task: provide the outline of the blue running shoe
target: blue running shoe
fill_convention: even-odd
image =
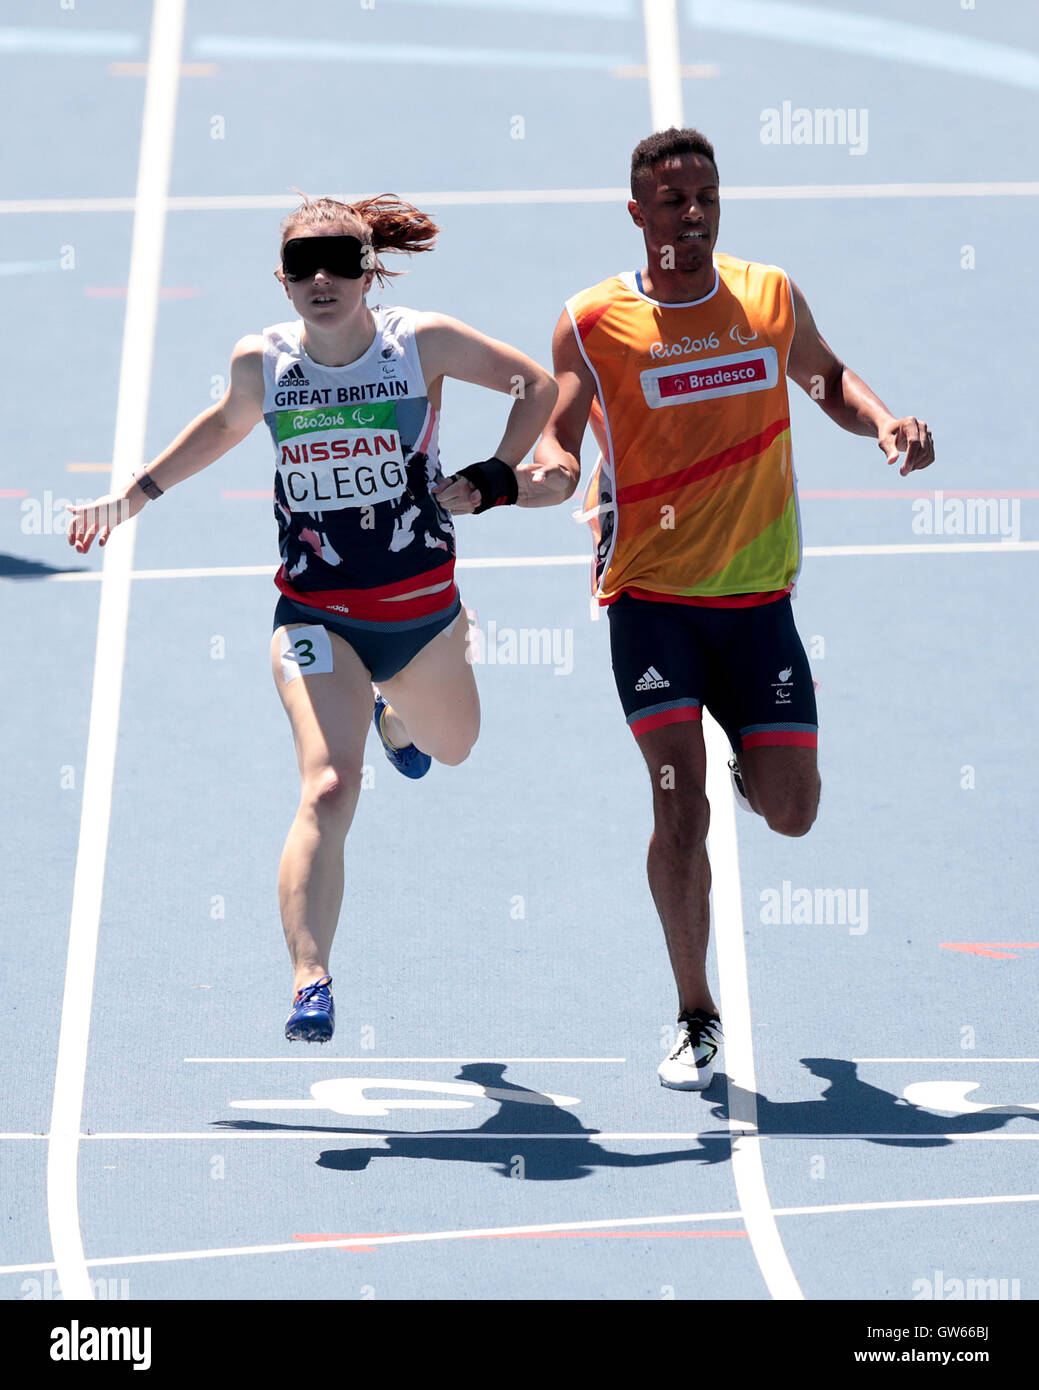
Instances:
[[[286,1021],[285,1036],[289,1041],[326,1042],[333,1036],[335,1022],[334,1003],[330,988],[332,977],[326,976],[296,992],[292,1011]]]
[[[421,752],[413,743],[398,749],[389,740],[384,732],[383,723],[384,712],[389,707],[381,695],[377,694],[375,698],[373,722],[387,757],[397,770],[407,777],[413,779],[422,778],[429,770],[432,760],[428,754]]]

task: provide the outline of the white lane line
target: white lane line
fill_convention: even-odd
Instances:
[[[967,1065],[978,1063],[1039,1063],[1039,1057],[1018,1057],[998,1058],[961,1056],[959,1057],[868,1057],[849,1059],[854,1063],[963,1063]]]
[[[1016,196],[1039,197],[1039,181],[1005,181],[1001,182],[972,182],[804,185],[722,186],[722,199],[743,201],[902,198],[946,198]],[[507,204],[577,204],[626,203],[631,195],[626,187],[589,189],[543,189],[403,192],[401,196],[416,205],[459,206],[497,206]],[[297,207],[299,198],[287,193],[246,195],[180,195],[166,199],[167,212],[242,211],[281,211]],[[135,211],[134,197],[96,197],[92,198],[0,199],[0,214],[63,214]],[[358,193],[338,193],[339,199],[349,202],[366,195]]]
[[[381,1236],[359,1236],[351,1240],[336,1239],[195,1250],[95,1258],[87,1262],[90,1267],[153,1263],[348,1248],[359,1244],[365,1247],[513,1236],[534,1236],[556,1232],[622,1228],[685,1223],[731,1221],[740,1222],[742,1212],[714,1212],[498,1228],[487,1228]],[[781,1208],[774,1208],[772,1214],[777,1217],[848,1214],[877,1211],[924,1210],[953,1207],[1039,1202],[1039,1194],[995,1196],[872,1202]],[[0,1267],[0,1275],[31,1272],[55,1268],[52,1263],[37,1262]]]
[[[746,1137],[734,1139],[731,1154],[733,1178],[754,1254],[771,1297],[791,1300],[804,1298],[785,1251],[771,1208],[757,1133],[756,1086],[753,1057],[753,1039],[746,962],[734,798],[727,769],[728,741],[718,725],[705,711],[703,732],[707,748],[707,795],[711,810],[708,846],[712,871],[712,908],[725,1046],[730,1128],[746,1130]],[[645,0],[644,17],[646,22],[654,121],[666,102],[668,123],[684,126],[678,42],[673,0]],[[661,76],[665,65],[671,68],[670,80]],[[654,57],[658,67],[654,82]]]
[[[295,1057],[255,1058],[229,1057],[225,1058],[209,1057],[187,1057],[182,1060],[187,1063],[287,1063],[291,1064],[332,1063],[445,1063],[449,1064],[510,1063],[625,1063],[627,1059],[620,1057],[486,1057],[469,1058],[459,1056],[443,1057],[385,1057],[369,1055],[362,1057]]]
[[[140,47],[140,35],[129,31],[71,29],[62,25],[45,27],[6,26],[0,29],[0,54],[14,54],[107,55],[135,53]]]
[[[572,69],[602,72],[625,63],[630,53],[578,52],[566,47],[547,44],[532,50],[514,46],[503,48],[458,47],[427,44],[353,42],[333,39],[327,33],[318,38],[251,35],[240,36],[221,34],[199,36],[193,43],[192,52],[203,59],[243,59],[257,61],[320,63],[337,62],[386,70],[390,65],[416,65],[425,69],[438,66],[456,68],[477,67],[482,71],[498,67],[528,69]],[[407,81],[406,77],[394,74],[395,81]]]
[[[249,577],[273,576],[277,571],[277,565],[172,568],[134,571],[131,576],[134,580]],[[546,567],[562,565],[590,565],[590,555],[583,554],[566,556],[484,557],[457,560],[456,569],[474,569]],[[45,582],[91,582],[101,578],[101,571],[79,571],[37,576],[24,576],[24,578],[37,578]],[[7,582],[17,582],[18,576],[2,576]]]
[[[680,127],[684,124],[679,53],[678,25],[675,0],[643,0],[643,18],[645,31],[651,118],[654,131],[661,131],[673,126]]]
[[[940,1199],[914,1199],[782,1208],[775,1208],[775,1216],[821,1215],[873,1211],[886,1211],[1008,1204],[1039,1202],[1039,1194],[1001,1195],[979,1197],[956,1197]]]
[[[47,1161],[48,1224],[55,1262],[65,1299],[93,1299],[93,1291],[84,1256],[78,1204],[78,1155],[97,945],[109,827],[136,522],[120,527],[105,549],[78,845]],[[113,484],[118,487],[142,463],[162,260],[162,249],[184,15],[184,0],[155,0],[142,130],[113,455]]]
[[[938,182],[932,183],[916,182],[881,184],[785,185],[722,187],[722,198],[753,201],[764,200],[870,199],[875,198],[946,198],[1010,196],[1039,196],[1039,181],[1005,181],[1001,182]]]
[[[134,212],[136,204],[135,197],[94,197],[90,198],[14,199],[0,200],[0,214],[44,214],[55,213],[68,214],[102,212]]]
[[[832,5],[792,3],[787,0],[687,0],[687,18],[693,25],[723,32],[752,35],[757,40],[777,40],[781,43],[814,46],[833,51],[866,55],[889,62],[902,63],[1000,82],[1030,90],[1039,90],[1039,57],[1020,45],[996,43],[969,33],[960,33],[889,19],[876,14],[842,14]],[[784,54],[772,54],[772,61],[781,64]]]
[[[862,545],[808,546],[804,548],[804,558],[822,558],[929,554],[1022,553],[1039,551],[1039,541],[1016,542],[1008,541],[987,542],[950,542]],[[274,576],[277,565],[251,565],[172,568],[132,571],[129,577],[134,580],[153,580]],[[479,557],[458,560],[455,567],[461,570],[589,565],[591,557],[582,555]],[[0,575],[0,583],[18,584],[30,582],[61,583],[95,582],[103,578],[103,571],[75,571],[41,575]]]
[[[707,797],[711,808],[708,846],[712,875],[712,911],[720,990],[720,1008],[724,1031],[724,1058],[727,1077],[729,1121],[734,1134],[732,1153],[733,1177],[752,1247],[771,1297],[794,1300],[804,1298],[782,1243],[767,1190],[758,1133],[752,1025],[746,959],[734,800],[727,765],[730,749],[720,726],[705,711],[703,725],[707,754]]]
[[[1039,541],[1020,541],[999,540],[982,542],[950,542],[804,547],[805,557],[820,558],[846,556],[870,556],[938,553],[942,554],[963,553],[1031,552],[1039,550]]]
[[[352,1245],[385,1245],[422,1243],[481,1238],[550,1234],[554,1232],[610,1229],[648,1225],[665,1225],[670,1222],[690,1223],[741,1220],[741,1212],[723,1211],[670,1216],[657,1216],[505,1227],[482,1228],[370,1237],[361,1235],[354,1240],[337,1239],[283,1242],[263,1245],[207,1249],[92,1259],[87,1264],[94,1266],[153,1263],[262,1254],[292,1253],[297,1251],[348,1248]],[[52,1267],[45,1264],[0,1266],[0,1274]]]

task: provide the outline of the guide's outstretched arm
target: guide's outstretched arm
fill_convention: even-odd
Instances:
[[[237,342],[231,360],[229,385],[222,399],[196,417],[144,472],[160,493],[200,471],[240,442],[263,416],[263,340],[251,334]],[[69,506],[68,541],[80,553],[87,553],[95,537],[103,547],[115,526],[139,513],[149,497],[135,477],[119,490],[86,504]]]
[[[553,365],[559,392],[557,402],[530,463],[521,465],[517,471],[521,490],[521,503],[531,507],[555,505],[572,497],[580,478],[580,450],[592,403],[596,394],[595,381],[580,351],[568,312],[564,310],[553,333]]]
[[[895,464],[903,451],[906,455],[900,470],[902,476],[931,465],[935,457],[933,439],[926,423],[915,416],[896,418],[863,380],[840,360],[822,337],[800,288],[790,281],[795,313],[795,327],[786,373],[842,428],[854,434],[876,438],[889,464]]]

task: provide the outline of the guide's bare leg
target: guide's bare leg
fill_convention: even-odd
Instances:
[[[706,958],[710,920],[709,897],[711,875],[706,846],[710,809],[705,792],[706,755],[700,722],[684,722],[650,730],[637,740],[652,779],[654,828],[649,847],[647,869],[651,891],[664,931],[678,993],[680,1012],[702,1009],[710,1013],[717,1012],[706,976]]]
[[[352,648],[336,634],[329,633],[333,654],[333,671],[309,675],[303,673],[286,682],[280,659],[280,628],[272,635],[271,662],[277,689],[291,724],[301,778],[300,802],[283,850],[279,873],[279,898],[283,927],[294,970],[296,991],[329,973],[328,961],[343,898],[345,837],[352,822],[360,790],[364,746],[372,715],[371,675]]]
[[[814,822],[819,804],[821,784],[817,766],[817,750],[812,748],[768,745],[742,751],[737,758],[747,798],[754,811],[763,816],[772,830],[791,837],[800,837],[807,833]]]
[[[480,709],[477,689],[471,663],[467,660],[468,640],[468,620],[464,606],[453,624],[435,637],[392,679],[379,682],[379,691],[389,705],[384,724],[388,737],[398,747],[411,743],[440,763],[456,766],[467,757],[479,733]]]

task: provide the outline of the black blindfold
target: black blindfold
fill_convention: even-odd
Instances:
[[[370,266],[364,264],[366,248],[357,237],[346,235],[317,235],[290,239],[282,249],[282,267],[287,279],[294,282],[310,277],[320,268],[331,274],[351,279],[360,278]]]

